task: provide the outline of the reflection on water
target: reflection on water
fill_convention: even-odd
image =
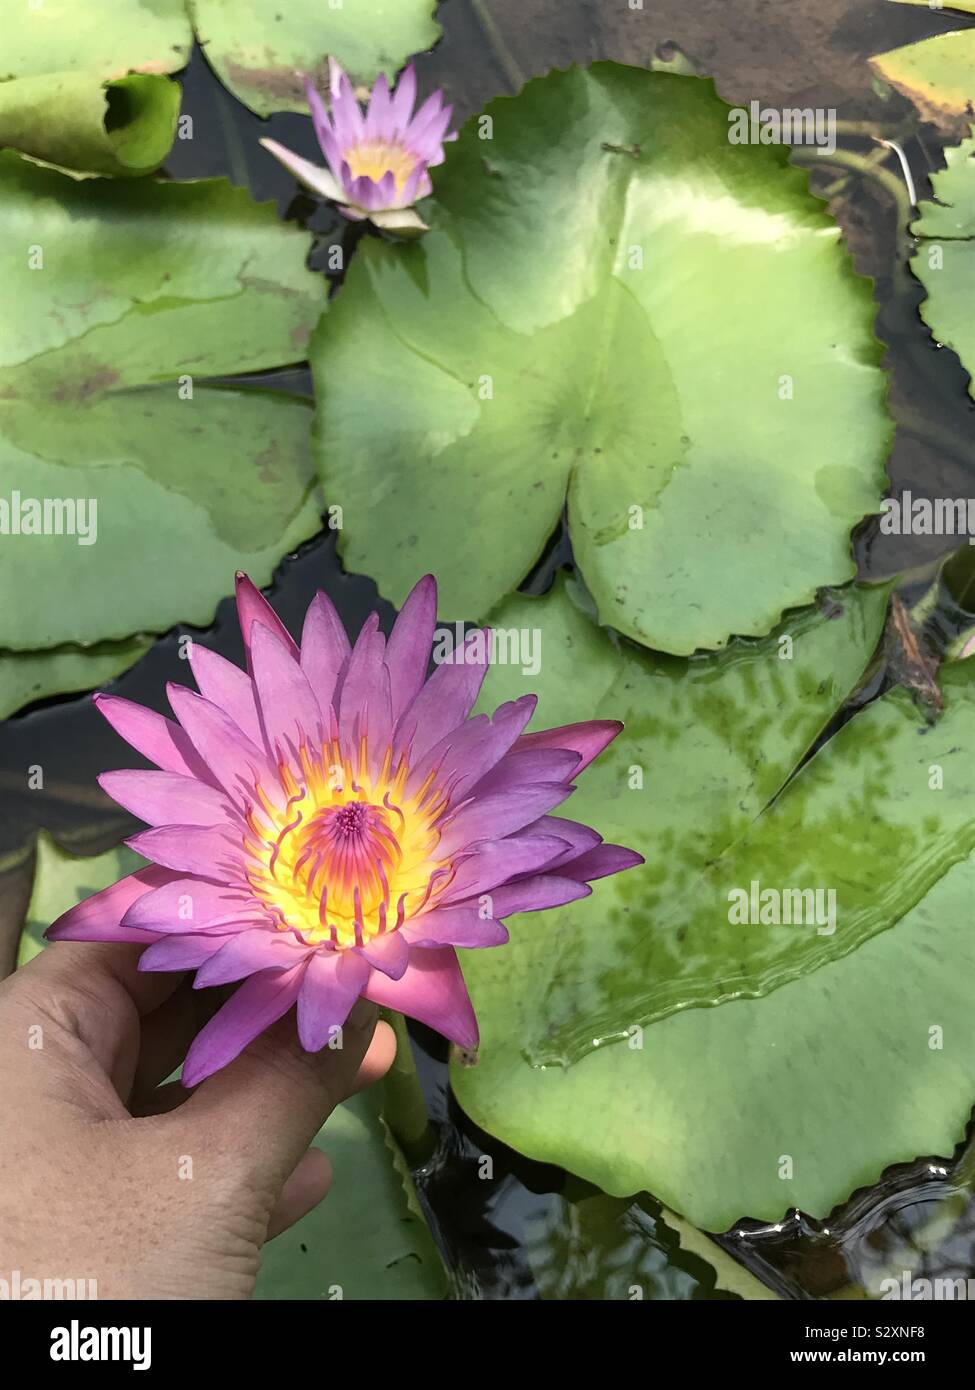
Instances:
[[[421,95],[442,84],[462,117],[549,67],[609,58],[640,65],[682,51],[728,102],[836,108],[841,121],[898,134],[921,198],[929,195],[928,173],[941,166],[942,133],[919,123],[908,103],[875,88],[865,57],[937,32],[970,27],[975,18],[875,0],[820,0],[814,5],[769,6],[765,0],[647,0],[644,9],[574,0],[448,0],[441,10],[445,39],[418,63]],[[417,1184],[453,1270],[459,1296],[496,1298],[706,1298],[734,1296],[702,1256],[688,1252],[650,1199],[627,1203],[582,1190],[561,1171],[530,1163],[476,1131],[448,1098],[441,1046],[419,1030],[431,1051],[421,1054],[431,1108],[442,1124],[442,1147]],[[878,1297],[890,1278],[966,1278],[975,1272],[975,1214],[971,1155],[947,1166],[923,1161],[896,1169],[819,1226],[793,1214],[774,1229],[744,1222],[720,1244],[777,1292],[789,1298]],[[916,313],[923,292],[906,267],[907,243],[884,188],[834,170],[815,172],[812,186],[830,201],[862,274],[874,277],[879,309],[876,332],[888,348],[891,411],[898,426],[889,470],[895,492],[908,485],[916,496],[965,496],[973,490],[973,404],[966,392],[967,377],[952,353],[933,344]],[[76,851],[98,853],[135,827],[95,787],[95,773],[133,759],[85,699],[53,700],[0,728],[0,966],[25,899],[30,843],[42,825]],[[184,110],[193,116],[193,139],[178,142],[166,170],[174,179],[225,175],[313,229],[320,239],[310,263],[323,267],[328,245],[353,235],[335,214],[298,193],[286,172],[256,144],[267,134],[307,157],[318,157],[309,121],[293,114],[263,122],[236,104],[211,77],[198,51],[185,80]],[[273,593],[275,606],[294,631],[316,587],[325,587],[353,630],[377,601],[371,581],[343,575],[328,535],[282,566]],[[946,548],[944,539],[883,537],[867,522],[856,540],[861,573],[880,577],[933,559]],[[160,709],[165,682],[186,677],[175,634],[168,635],[114,689]],[[241,659],[239,636],[226,601],[205,641],[233,661]],[[529,583],[532,592],[542,592],[569,549],[561,531]],[[24,768],[40,761],[46,770],[44,791],[24,791]],[[307,372],[277,375],[277,388],[307,394]],[[870,147],[862,132],[843,136],[855,151]],[[479,1176],[484,1155],[494,1158],[494,1178]]]

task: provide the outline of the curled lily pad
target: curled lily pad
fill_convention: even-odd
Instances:
[[[122,639],[133,633],[163,630],[177,620],[207,625],[234,569],[246,568],[257,583],[266,583],[277,560],[319,528],[321,509],[308,452],[309,405],[277,393],[207,383],[209,378],[266,369],[300,360],[323,303],[323,282],[304,267],[308,240],[295,228],[279,223],[271,205],[259,205],[221,180],[184,184],[98,180],[76,181],[7,153],[0,156],[1,255],[7,296],[0,337],[0,578],[6,592],[30,593],[31,604],[6,604],[0,616],[0,646],[18,650]]]
[[[796,617],[791,662],[784,628],[766,641],[711,657],[659,664],[613,645],[571,600],[571,589],[540,600],[512,599],[495,618],[499,628],[536,627],[541,634],[540,720],[546,724],[612,710],[628,726],[577,794],[600,801],[600,829],[617,839],[622,825],[648,866],[594,888],[592,900],[511,922],[511,944],[501,952],[465,953],[464,970],[482,1029],[477,1062],[453,1067],[453,1085],[474,1121],[532,1158],[560,1163],[617,1196],[646,1189],[705,1230],[723,1230],[744,1215],[774,1221],[793,1205],[819,1218],[889,1164],[952,1150],[963,1131],[975,1092],[975,1029],[966,986],[975,962],[969,910],[975,888],[975,677],[968,662],[945,670],[943,718],[932,729],[904,689],[863,708],[789,780],[817,725],[841,702],[879,634],[883,612],[878,593],[846,593],[840,616]],[[796,924],[731,919],[741,889],[750,900],[754,883],[763,890],[835,890],[835,931],[826,912]],[[521,671],[506,666],[492,671],[489,701],[522,691]]]
[[[371,574],[387,598],[401,602],[417,573],[436,568],[445,618],[480,618],[531,570],[566,507],[574,554],[605,622],[656,648],[676,653],[722,645],[731,633],[765,634],[786,608],[810,601],[817,587],[853,577],[849,529],[880,502],[889,432],[869,285],[853,276],[836,227],[781,148],[730,144],[728,110],[704,80],[599,63],[535,80],[468,123],[435,181],[435,198],[420,209],[433,228],[414,246],[364,242],[311,348],[319,402],[318,457],[327,495],[344,507],[343,551],[347,567]]]
[[[870,67],[915,105],[924,120],[954,129],[960,119],[964,122],[970,118],[975,107],[975,31],[970,29],[942,34],[870,58]]]
[[[958,146],[945,149],[946,169],[931,175],[937,201],[924,201],[912,229],[920,244],[912,259],[912,268],[928,292],[920,311],[936,338],[956,351],[969,374],[969,393],[975,395],[975,138],[968,138]]]
[[[411,56],[432,46],[442,31],[435,20],[436,0],[344,0],[338,6],[323,0],[207,0],[187,0],[196,32],[209,62],[232,94],[262,116],[280,110],[307,111],[300,73],[308,74],[327,86],[327,57],[334,56],[358,84],[370,85],[381,71],[391,77]]]
[[[180,104],[180,85],[164,77],[137,73],[105,81],[92,74],[72,71],[0,82],[0,146],[11,147],[52,164],[75,170],[112,175],[138,175],[153,171],[163,162],[172,146]]]
[[[73,170],[114,175],[141,174],[161,165],[173,143],[181,89],[165,76],[186,66],[193,36],[183,0],[44,0],[40,5],[23,1],[4,14],[2,56],[0,60],[0,146],[14,147],[30,155]]]
[[[114,678],[133,665],[152,646],[149,638],[134,637],[124,642],[99,644],[87,649],[71,645],[34,652],[0,652],[0,719],[6,718],[26,705],[52,696],[89,690]]]

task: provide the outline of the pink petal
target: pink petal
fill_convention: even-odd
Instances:
[[[148,972],[166,972],[192,970],[202,965],[221,948],[224,938],[199,933],[187,936],[168,936],[149,946],[139,959],[138,970]]]
[[[313,747],[322,743],[322,720],[320,706],[299,663],[293,660],[288,650],[276,635],[260,623],[252,628],[251,664],[265,746],[272,762],[279,765],[290,757],[295,761],[302,746]]]
[[[377,629],[378,616],[374,613],[364,622],[341,679],[338,718],[343,748],[351,758],[357,757],[361,738],[367,736],[370,755],[385,753],[391,737],[390,689],[389,674],[384,664],[385,638]]]
[[[614,844],[603,844],[561,865],[559,869],[560,875],[586,882],[601,878],[645,863],[644,857],[633,850]]]
[[[302,634],[300,653],[300,664],[317,699],[323,719],[323,725],[327,728],[338,674],[350,655],[351,647],[343,625],[333,605],[324,592],[318,590],[307,611]]]
[[[188,1053],[182,1069],[182,1081],[186,1087],[194,1086],[238,1056],[251,1041],[285,1014],[294,1004],[303,979],[305,965],[299,965],[294,970],[262,972],[247,979],[197,1036]]]
[[[481,948],[502,945],[508,941],[508,932],[502,923],[491,916],[484,917],[476,906],[459,905],[429,912],[406,923],[396,935],[404,935],[411,945],[418,948],[449,946],[469,948]]]
[[[519,750],[516,745],[515,750],[507,754],[471,788],[471,794],[477,797],[485,796],[542,782],[557,782],[568,783],[575,773],[579,764],[579,755],[572,750],[549,748]]]
[[[171,825],[145,830],[124,841],[128,846],[156,864],[183,873],[197,874],[209,878],[242,877],[240,841],[222,828]]]
[[[416,76],[413,64],[409,64],[402,73],[397,84],[391,105],[391,116],[395,130],[402,131],[408,124],[412,115],[416,94]]]
[[[563,748],[578,752],[582,760],[575,771],[575,776],[585,769],[623,729],[622,722],[607,720],[592,720],[568,725],[523,735],[516,746],[517,750],[545,748]]]
[[[420,692],[428,670],[433,634],[436,622],[437,588],[433,575],[425,575],[414,587],[405,601],[396,619],[386,648],[385,663],[389,671],[392,703],[392,718],[396,721]]]
[[[475,702],[487,671],[487,661],[479,658],[489,650],[489,642],[484,634],[475,632],[468,636],[457,655],[457,660],[440,664],[398,721],[395,733],[396,750],[410,750],[411,763],[415,763],[444,736],[464,722]]]
[[[369,976],[369,967],[358,951],[348,950],[339,952],[318,951],[311,954],[298,997],[297,1015],[299,1039],[305,1051],[317,1052],[337,1034],[333,1031],[344,1026],[352,1006],[360,994]]]
[[[407,970],[410,960],[409,945],[400,931],[393,931],[377,937],[359,949],[365,960],[377,970],[381,971],[394,980],[399,980]]]
[[[180,876],[167,873],[167,882],[160,887],[145,893],[132,903],[123,916],[123,925],[147,929],[153,933],[186,934],[196,931],[225,931],[253,920],[256,926],[259,919],[251,895],[244,889],[199,878]]]
[[[151,865],[143,868],[90,896],[73,906],[48,927],[44,935],[48,940],[94,940],[151,943],[157,939],[154,932],[129,925],[121,926],[122,919],[134,903],[150,891],[169,881],[175,876],[167,870]]]
[[[491,909],[497,917],[503,918],[512,914],[556,907],[589,896],[592,891],[585,882],[555,874],[543,874],[531,876],[500,885],[489,893]]]
[[[519,837],[495,842],[489,842],[478,846],[457,863],[453,880],[444,890],[439,900],[443,905],[460,903],[464,899],[482,894],[519,875],[537,872],[570,849],[565,841],[551,836]]]
[[[124,698],[95,693],[92,700],[96,707],[121,737],[146,758],[164,770],[197,777],[212,782],[205,764],[182,729],[175,723],[164,716]]]
[[[536,696],[528,695],[501,706],[490,719],[483,715],[475,716],[448,734],[416,764],[407,781],[407,794],[419,789],[435,769],[437,785],[445,791],[454,802],[460,801],[504,757],[532,715],[536,704]],[[536,776],[535,781],[556,780]]]
[[[264,970],[292,969],[297,965],[308,948],[298,944],[291,934],[265,927],[246,931],[227,937],[217,938],[219,948],[199,970],[194,983],[195,988],[231,983]]]
[[[224,710],[250,740],[259,745],[261,741],[261,730],[252,683],[246,673],[218,654],[195,643],[191,645],[189,658],[192,671],[201,695],[213,704]]]
[[[535,786],[502,791],[473,799],[448,820],[442,831],[437,850],[438,857],[450,859],[469,846],[481,841],[498,840],[521,829],[568,798],[573,789],[562,783],[543,783]]]
[[[392,1008],[433,1028],[463,1048],[472,1049],[477,1046],[479,1034],[475,1015],[454,949],[448,947],[419,952],[411,956],[409,968],[401,979],[394,981],[374,969],[363,992],[366,997],[382,1007]]]
[[[260,784],[264,791],[278,802],[282,800],[279,780],[263,749],[253,744],[224,711],[188,689],[172,685],[166,688],[171,705],[181,725],[210,770],[211,775],[228,793],[237,807],[253,804],[256,786]]]
[[[562,817],[544,816],[517,832],[514,838],[519,840],[523,837],[533,839],[537,836],[554,837],[561,840],[564,845],[562,852],[549,864],[545,866],[547,871],[553,871],[559,866],[599,846],[602,842],[602,837],[591,827]]]
[[[97,779],[103,790],[119,804],[139,818],[154,826],[178,824],[203,826],[230,825],[235,819],[234,808],[223,792],[186,775],[161,771],[115,770],[100,774]]]
[[[296,660],[298,659],[298,648],[271,606],[245,574],[239,572],[236,578],[236,600],[240,627],[249,664],[250,658],[251,630],[254,622],[259,622],[277,635]]]
[[[391,131],[392,125],[390,115],[391,107],[389,87],[385,73],[380,73],[376,79],[372,89],[364,124],[364,136],[367,141],[387,138]]]

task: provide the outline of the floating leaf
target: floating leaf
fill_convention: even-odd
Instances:
[[[924,120],[951,127],[959,117],[971,116],[975,107],[975,29],[943,34],[875,56],[868,61],[874,71],[913,103]]]
[[[932,182],[937,202],[927,201],[921,204],[920,215],[910,229],[922,242],[912,259],[912,267],[928,293],[919,310],[938,341],[956,351],[969,374],[969,393],[975,395],[975,229],[975,138],[969,138],[959,145],[945,149],[946,169],[932,174]]]
[[[107,682],[132,666],[152,646],[151,639],[136,637],[124,642],[100,644],[89,648],[67,646],[36,652],[0,652],[0,719],[7,717],[28,704],[56,695],[90,690]]]
[[[6,7],[1,76],[4,80],[72,71],[92,73],[103,78],[115,78],[130,72],[165,74],[178,71],[188,63],[192,34],[184,0],[43,0],[39,3],[24,3]]]
[[[0,256],[7,292],[0,345],[0,580],[6,592],[31,594],[31,603],[7,604],[0,616],[0,647],[29,649],[123,638],[135,632],[163,630],[178,620],[206,626],[237,567],[264,584],[281,556],[319,529],[320,507],[308,453],[309,405],[276,393],[207,383],[207,378],[262,370],[299,360],[323,303],[323,281],[305,268],[306,236],[219,179],[186,184],[71,179],[7,153],[0,156]],[[47,534],[28,533],[40,517]]]
[[[648,867],[595,886],[592,899],[544,914],[515,917],[505,951],[462,953],[483,1036],[478,1062],[452,1070],[458,1099],[478,1124],[532,1158],[561,1164],[616,1196],[646,1190],[705,1230],[722,1230],[744,1215],[774,1221],[791,1205],[819,1218],[888,1165],[931,1152],[948,1154],[961,1135],[975,1092],[975,1029],[966,983],[975,964],[970,908],[975,885],[975,683],[968,662],[949,668],[943,679],[945,715],[931,730],[905,690],[895,690],[862,710],[786,783],[814,730],[842,700],[878,634],[882,611],[876,594],[851,592],[838,619],[797,617],[792,662],[775,638],[713,657],[659,664],[611,646],[560,591],[543,600],[514,599],[497,614],[497,627],[538,627],[543,646],[538,726],[611,713],[627,720],[626,730],[581,783],[574,814],[647,854]],[[730,890],[759,888],[836,890],[836,931],[820,934],[815,925],[737,925],[730,918]],[[503,667],[492,671],[489,703],[526,689],[519,672]],[[622,1040],[581,1054],[585,1043],[614,1037]]]
[[[327,1299],[362,1300],[441,1299],[446,1293],[446,1273],[425,1222],[411,1209],[392,1145],[381,1117],[382,1088],[376,1086],[344,1103],[330,1117],[314,1142],[330,1156],[334,1174],[332,1193],[319,1207],[265,1247],[254,1297],[261,1299]]]
[[[199,0],[187,0],[196,32],[210,64],[233,95],[262,116],[280,110],[308,112],[300,75],[310,74],[322,88],[327,87],[327,57],[334,56],[357,84],[370,85],[382,70],[391,78],[411,56],[432,46],[442,32],[433,17],[436,7],[435,0],[347,0],[335,7],[326,0]]]
[[[180,103],[180,85],[164,77],[136,73],[106,82],[91,73],[67,72],[0,82],[0,146],[11,147],[52,164],[81,171],[114,175],[138,175],[154,171],[165,160],[174,139]]]
[[[731,633],[764,634],[787,607],[811,601],[817,586],[853,577],[849,528],[879,504],[888,434],[869,285],[854,278],[833,223],[781,148],[730,145],[728,110],[705,81],[601,63],[536,80],[467,125],[436,180],[436,202],[423,210],[435,227],[415,246],[363,243],[311,349],[319,401],[318,454],[327,496],[344,506],[343,552],[347,568],[375,576],[383,595],[400,602],[418,573],[437,570],[444,618],[478,618],[522,580],[540,555],[566,504],[574,553],[604,621],[659,649],[680,653],[721,645]],[[493,139],[479,139],[485,118],[493,121]]]
[[[746,930],[729,926],[727,887],[757,876],[770,883],[822,883],[807,872],[807,858],[826,840],[832,845],[835,824],[861,808],[843,804],[851,789],[823,780],[820,801],[787,784],[797,765],[856,683],[882,633],[886,589],[853,590],[826,601],[836,604],[836,617],[805,609],[763,641],[739,642],[715,656],[682,661],[619,645],[585,619],[570,581],[544,600],[515,597],[491,617],[499,631],[537,631],[540,672],[534,676],[511,664],[494,668],[480,705],[486,709],[531,690],[539,693],[538,727],[566,724],[585,717],[622,719],[625,729],[581,782],[573,798],[572,818],[597,827],[606,839],[637,849],[648,865],[595,886],[594,897],[525,920],[530,938],[559,944],[532,979],[545,1000],[531,1047],[532,1061],[548,1064],[578,1058],[594,1043],[693,1003],[713,1004],[745,994],[762,994],[831,954],[848,952],[864,935],[876,930],[882,892],[870,875],[861,898],[844,899],[844,930],[830,939],[811,932]],[[792,816],[802,814],[811,832],[796,842]],[[845,729],[819,758],[830,758],[850,733]],[[954,813],[958,793],[946,793]],[[775,815],[761,815],[775,801]]]

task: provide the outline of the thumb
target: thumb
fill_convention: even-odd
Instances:
[[[186,1141],[219,1162],[235,1164],[238,1176],[277,1195],[329,1114],[351,1094],[383,1076],[395,1056],[395,1035],[386,1023],[377,1024],[378,1009],[362,999],[354,1007],[342,1031],[341,1045],[310,1054],[300,1046],[292,1012],[260,1036],[235,1060],[200,1084],[187,1101],[167,1118],[186,1133]]]

